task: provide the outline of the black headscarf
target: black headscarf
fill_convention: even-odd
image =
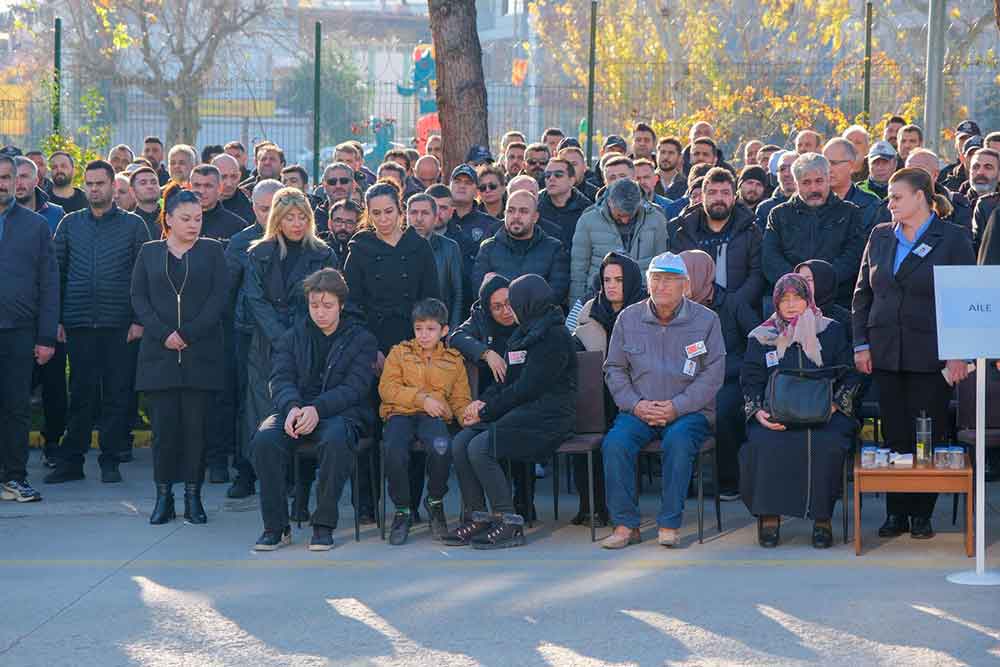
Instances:
[[[500,289],[509,288],[511,283],[508,279],[499,274],[495,274],[488,278],[484,279],[479,291],[479,299],[478,303],[484,312],[491,337],[497,341],[502,341],[505,345],[506,341],[517,327],[516,323],[509,326],[503,326],[494,318],[490,309],[490,299],[494,293]]]
[[[616,312],[608,300],[603,288],[604,272],[606,267],[611,264],[621,266],[623,274],[623,301],[622,309],[647,298],[648,294],[643,284],[641,270],[636,262],[629,256],[612,250],[603,258],[599,273],[595,277],[594,289],[597,295],[591,308],[590,317],[602,325],[609,337],[620,310]]]
[[[801,267],[809,268],[813,276],[813,295],[816,306],[823,311],[827,310],[833,303],[837,294],[838,282],[834,268],[829,262],[819,259],[813,259],[800,263],[794,268],[797,273]]]
[[[526,274],[511,282],[509,292],[511,305],[518,320],[518,327],[509,340],[507,349],[524,349],[543,337],[552,326],[564,326],[565,320],[562,311],[555,303],[554,293],[544,278],[536,274]]]

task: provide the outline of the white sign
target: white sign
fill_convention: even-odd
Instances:
[[[1000,266],[934,266],[934,275],[939,359],[1000,358]]]

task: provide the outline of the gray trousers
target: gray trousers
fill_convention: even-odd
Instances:
[[[490,425],[478,424],[464,429],[454,437],[452,444],[453,460],[461,492],[463,505],[466,516],[475,511],[486,511],[487,507],[486,500],[488,496],[493,513],[514,513],[514,508],[512,494],[502,467],[496,457]]]

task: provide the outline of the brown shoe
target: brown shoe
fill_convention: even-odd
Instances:
[[[638,544],[641,540],[640,532],[638,528],[629,528],[625,526],[617,526],[609,537],[605,538],[601,543],[601,547],[605,549],[622,549],[633,544]]]
[[[667,547],[675,547],[680,545],[680,535],[678,529],[660,527],[658,530],[658,534],[657,543],[662,546]]]

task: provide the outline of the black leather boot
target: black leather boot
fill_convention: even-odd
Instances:
[[[201,500],[201,483],[185,483],[184,503],[185,507],[184,517],[189,523],[196,524],[203,524],[207,523],[207,516]]]
[[[149,523],[155,525],[162,525],[176,518],[172,484],[156,483],[157,496],[155,506],[150,516]]]

